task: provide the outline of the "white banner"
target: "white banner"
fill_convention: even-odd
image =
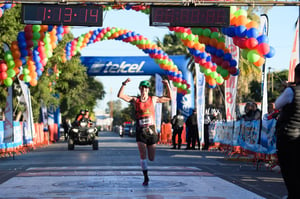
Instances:
[[[294,40],[293,47],[292,51],[291,56],[290,62],[289,69],[288,81],[290,82],[294,82],[294,70],[296,66],[299,62],[299,18],[298,18],[296,27]]]
[[[5,115],[4,132],[4,143],[9,143],[14,141],[13,134],[13,89],[11,85],[9,88],[8,86],[8,95],[6,99]]]
[[[268,100],[267,83],[267,79],[266,64],[266,60],[262,67],[262,103],[261,107],[262,115],[266,114],[268,111]],[[268,35],[268,19],[267,15],[263,14],[260,19],[261,23],[261,33],[264,35]]]
[[[157,103],[155,109],[156,128],[157,132],[160,133],[161,131],[161,123],[162,107],[162,103]],[[163,88],[162,79],[160,75],[159,74],[155,74],[155,78],[156,82],[155,81],[156,92],[156,96],[163,96]]]
[[[172,98],[171,103],[171,118],[172,118],[176,115],[177,111],[177,86],[176,88],[173,84],[171,80],[170,82],[171,94]]]
[[[226,120],[229,121],[235,121],[236,119],[236,102],[237,90],[238,76],[230,76],[230,78],[229,79],[225,81],[225,102]],[[237,46],[233,44],[233,41],[231,37],[225,36],[225,43],[227,48],[230,49],[231,55],[232,53],[232,58],[237,62],[237,66],[238,66],[239,60],[239,50]]]
[[[204,142],[204,123],[205,105],[205,78],[204,74],[200,72],[200,68],[199,64],[195,64],[196,78],[196,102],[197,116],[197,120],[198,130],[200,141],[200,146],[203,146]]]
[[[26,141],[32,141],[33,137],[35,137],[35,131],[33,117],[32,109],[31,104],[30,91],[28,87],[23,81],[19,80],[20,86],[23,94],[22,97],[24,98],[21,98],[26,105],[26,111],[25,111],[23,116],[26,123],[26,125],[24,131],[24,136]]]

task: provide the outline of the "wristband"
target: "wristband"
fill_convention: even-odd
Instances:
[[[125,86],[126,86],[126,83],[122,82],[122,85]]]

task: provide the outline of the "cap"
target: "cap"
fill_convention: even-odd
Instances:
[[[149,88],[150,86],[150,82],[146,80],[142,81],[141,81],[139,85],[139,87],[145,86],[145,87]]]

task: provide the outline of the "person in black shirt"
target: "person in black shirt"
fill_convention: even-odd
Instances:
[[[182,148],[181,147],[182,139],[181,137],[183,129],[184,123],[184,116],[182,115],[180,110],[177,110],[177,114],[173,117],[171,121],[172,125],[173,132],[172,136],[172,140],[173,148],[171,149],[176,149],[176,134],[178,137],[178,149]]]

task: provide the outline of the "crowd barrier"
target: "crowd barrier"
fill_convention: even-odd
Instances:
[[[260,120],[246,121],[243,120],[226,122],[221,121],[217,121],[210,124],[209,129],[210,145],[209,150],[217,149],[223,151],[227,154],[229,158],[234,159],[241,159],[249,161],[253,161],[258,166],[259,163],[264,162],[270,164],[270,168],[277,166],[276,145],[276,137],[275,133],[276,119],[270,120],[262,120],[262,123]],[[262,125],[261,131],[260,129],[260,125]]]
[[[33,125],[34,131],[30,131],[28,127],[26,122],[22,122],[14,121],[13,124],[13,135],[10,139],[14,141],[8,141],[5,139],[4,128],[4,121],[0,121],[0,157],[8,157],[16,155],[23,154],[38,147],[42,147],[50,144],[54,142],[58,141],[58,131],[57,124],[48,125],[47,131],[45,131],[43,123],[36,123]]]
[[[171,123],[163,123],[161,126],[161,130],[159,142],[157,143],[161,144],[165,144],[172,145],[172,127]],[[182,142],[182,144],[186,144],[186,125],[184,125],[183,131],[181,136]],[[175,140],[176,144],[178,144],[178,137],[177,134]]]

